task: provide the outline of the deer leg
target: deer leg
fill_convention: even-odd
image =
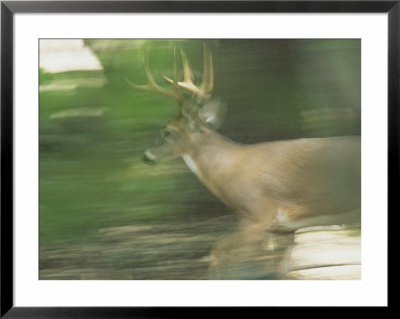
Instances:
[[[246,221],[239,224],[238,228],[234,232],[220,240],[212,249],[209,268],[209,275],[211,279],[280,279],[285,277],[285,263],[282,263],[286,252],[288,255],[287,260],[290,260],[290,253],[286,250],[293,244],[293,233],[277,234],[268,231],[268,227],[262,223],[250,223]]]
[[[251,274],[248,263],[251,262],[251,256],[253,256],[261,239],[261,232],[256,228],[252,228],[246,223],[241,222],[238,226],[232,233],[222,238],[213,248],[210,255],[209,275],[211,279],[250,279]]]
[[[293,246],[294,248],[294,236],[295,238],[294,232],[274,234],[273,233],[272,237],[278,237],[279,245],[277,249],[276,256],[277,260],[276,261],[277,279],[283,280],[287,278],[287,274],[290,270],[290,268]]]

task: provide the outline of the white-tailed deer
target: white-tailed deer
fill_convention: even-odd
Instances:
[[[289,247],[295,230],[307,226],[351,223],[360,221],[361,191],[361,163],[360,136],[355,136],[320,138],[307,138],[268,142],[250,145],[236,143],[221,135],[216,131],[222,123],[226,108],[222,102],[212,98],[211,92],[214,85],[213,62],[210,50],[204,46],[204,68],[202,80],[197,86],[185,52],[181,51],[180,56],[175,49],[174,78],[169,78],[162,74],[162,78],[172,86],[172,90],[165,89],[156,83],[150,71],[146,56],[144,66],[148,81],[146,85],[137,85],[127,81],[134,88],[159,93],[176,99],[180,107],[179,114],[169,120],[162,134],[162,143],[143,152],[146,162],[153,163],[172,158],[182,157],[190,169],[209,190],[213,193],[239,217],[239,223],[237,231],[216,245],[211,255],[210,270],[215,278],[248,278],[245,276],[223,275],[224,267],[231,262],[251,263],[256,260],[269,259],[264,255],[266,247],[271,247],[276,239],[282,236],[285,247]],[[183,80],[180,74],[180,57],[183,67]],[[274,261],[275,269],[278,263]]]

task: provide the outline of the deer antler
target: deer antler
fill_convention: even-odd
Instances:
[[[210,50],[204,44],[204,61],[202,82],[197,87],[194,83],[194,77],[188,60],[186,55],[182,49],[181,53],[184,75],[184,81],[173,80],[163,75],[162,76],[168,83],[173,84],[178,87],[186,90],[198,96],[203,100],[208,100],[211,96],[211,92],[213,88],[214,84],[214,77],[212,55]]]
[[[203,76],[202,81],[200,85],[200,89],[210,94],[213,89],[214,85],[214,78],[213,61],[211,51],[204,44],[204,57],[203,72]]]
[[[180,103],[182,103],[182,97],[177,90],[174,91],[166,89],[158,85],[152,76],[148,62],[147,56],[145,54],[144,56],[144,67],[148,83],[149,84],[142,85],[138,85],[133,83],[126,78],[125,79],[130,86],[136,89],[159,93],[166,96],[171,97],[176,100]]]
[[[162,74],[160,74],[163,79],[174,86],[174,90],[168,90],[158,85],[155,81],[151,73],[147,58],[148,57],[144,56],[144,67],[148,83],[144,85],[138,85],[131,82],[125,78],[125,79],[130,86],[136,89],[150,91],[174,98],[181,104],[182,104],[184,100],[181,91],[183,89],[199,97],[200,102],[202,103],[210,98],[214,83],[214,77],[212,55],[210,50],[204,44],[204,61],[202,81],[197,87],[194,83],[194,76],[186,55],[183,50],[180,51],[183,67],[183,81],[180,81],[179,57],[174,47],[174,80]]]

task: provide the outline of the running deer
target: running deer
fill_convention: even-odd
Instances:
[[[201,82],[196,84],[188,59],[183,51],[178,54],[176,48],[174,55],[174,77],[160,76],[173,88],[169,90],[157,84],[152,75],[145,55],[144,66],[148,84],[138,85],[126,80],[132,88],[161,94],[175,99],[179,105],[179,114],[170,119],[162,132],[161,143],[144,151],[144,160],[149,163],[155,163],[163,160],[182,157],[188,167],[209,190],[236,214],[239,220],[238,229],[230,236],[217,243],[211,254],[210,269],[213,278],[223,278],[223,269],[228,264],[240,260],[239,264],[269,258],[263,256],[265,247],[273,247],[275,240],[283,240],[283,246],[289,248],[293,240],[294,230],[309,226],[354,223],[360,222],[361,190],[361,161],[360,136],[331,137],[327,138],[307,138],[259,143],[250,145],[239,144],[223,136],[216,131],[221,125],[227,108],[220,100],[212,98],[214,83],[213,61],[211,52],[205,45],[204,50],[204,68]],[[274,261],[275,270],[284,271],[281,266],[283,258],[279,257],[279,262]],[[183,67],[183,81],[181,77],[181,63]]]

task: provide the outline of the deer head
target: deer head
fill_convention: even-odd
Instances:
[[[144,159],[148,164],[153,164],[163,160],[179,157],[185,154],[188,146],[196,143],[195,139],[202,133],[204,129],[217,129],[221,126],[226,110],[225,105],[216,99],[213,99],[211,93],[214,86],[214,76],[212,55],[210,50],[204,44],[204,62],[202,79],[199,84],[195,84],[196,82],[186,54],[181,50],[179,55],[176,48],[174,48],[174,77],[170,78],[162,74],[160,75],[166,82],[172,86],[170,90],[158,85],[151,73],[147,57],[144,55],[144,67],[148,83],[144,85],[138,85],[127,80],[128,84],[135,89],[145,90],[167,96],[176,100],[179,106],[179,113],[168,121],[159,138],[153,147],[148,149],[144,153]],[[182,62],[183,68],[183,81],[181,78],[181,73],[180,62]]]

